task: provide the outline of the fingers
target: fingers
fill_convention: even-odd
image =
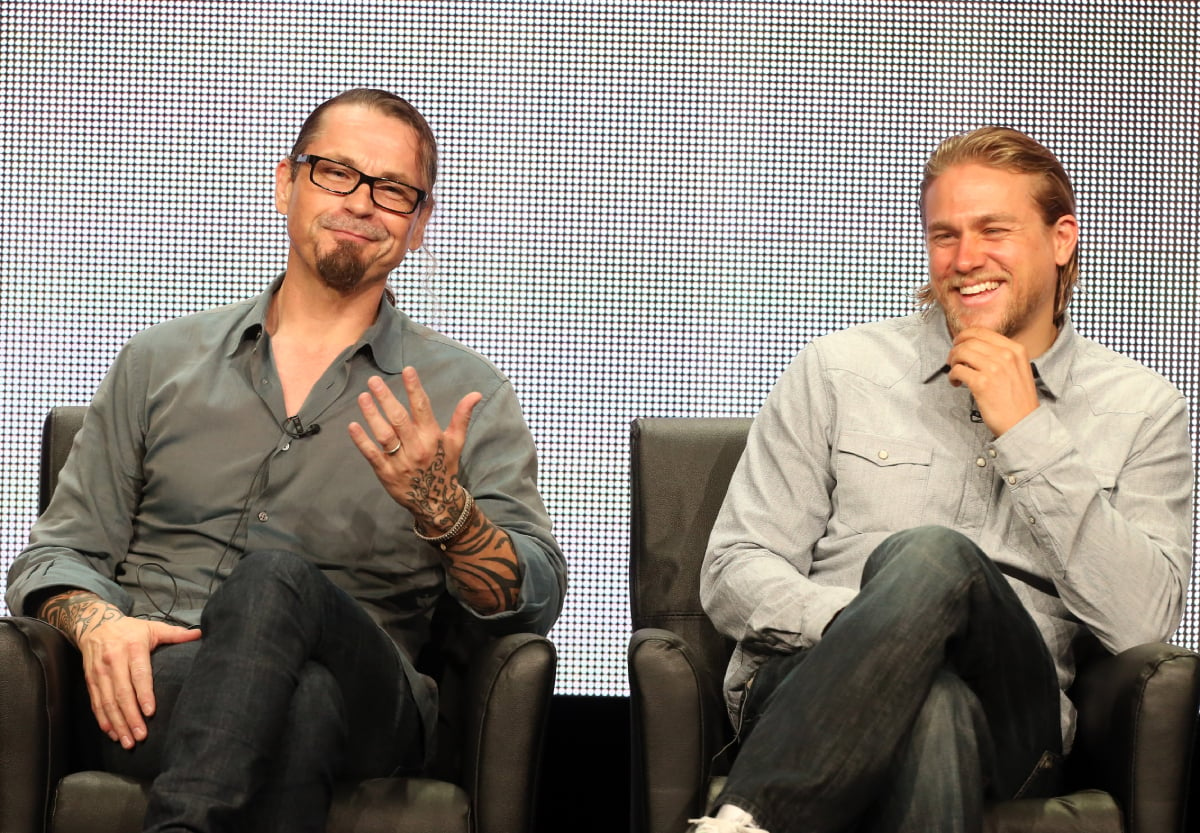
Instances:
[[[406,412],[379,377],[372,377],[368,382],[369,392],[360,393],[357,400],[360,409],[373,437],[382,449],[389,450],[394,447],[397,441],[402,441],[400,434],[400,426],[408,427],[409,421]],[[381,406],[393,408],[389,414],[380,410]]]
[[[949,356],[949,362],[952,367],[956,364],[966,364],[975,369],[987,369],[998,370],[1000,364],[1027,369],[1029,364],[1026,351],[1023,345],[993,331],[981,328],[969,328],[961,332],[955,337]]]
[[[377,470],[384,464],[385,455],[379,445],[372,440],[363,426],[356,422],[350,422],[349,431],[352,441],[369,463]]]
[[[149,701],[152,711],[154,705],[150,670],[149,651],[141,653],[127,645],[112,643],[85,657],[85,671],[93,712],[102,731],[126,749],[132,749],[137,741],[145,740],[146,730],[141,703],[134,682],[134,675],[138,676],[142,688],[141,697],[146,698],[147,686],[150,690]]]
[[[409,401],[413,423],[420,428],[431,426],[438,428],[430,401],[421,384],[416,369],[407,366],[402,372],[402,378]]]
[[[156,709],[151,658],[151,652],[158,645],[192,641],[201,637],[200,631],[154,622],[123,618],[105,626],[106,632],[96,631],[80,644],[92,710],[102,731],[128,750],[147,737],[146,717],[153,715]]]
[[[984,421],[996,436],[1000,436],[1038,407],[1038,397],[1032,368],[1023,345],[990,330],[969,327],[956,336],[948,358],[950,383],[956,386],[965,385],[971,392]]]
[[[421,383],[417,371],[411,367],[405,367],[401,375],[409,403],[408,410],[399,401],[384,381],[379,376],[372,376],[368,381],[369,392],[358,395],[358,404],[378,448],[387,453],[399,443],[406,455],[418,461],[426,461],[436,452],[438,444],[444,440],[458,451],[464,442],[472,411],[482,398],[481,394],[473,391],[460,401],[444,434],[439,425],[430,400]],[[374,459],[368,449],[369,441],[365,432],[360,436],[352,426],[351,435],[360,450],[368,460]]]

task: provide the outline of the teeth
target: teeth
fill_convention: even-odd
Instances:
[[[998,281],[987,281],[967,287],[960,287],[959,291],[963,295],[973,295],[998,288],[1000,284]]]

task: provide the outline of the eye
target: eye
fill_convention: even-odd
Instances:
[[[404,200],[408,198],[408,194],[402,186],[381,180],[376,183],[375,187],[375,191],[379,194],[393,200]]]
[[[331,182],[342,182],[351,181],[356,178],[355,174],[346,166],[331,162],[325,161],[318,162],[317,172],[320,177]]]

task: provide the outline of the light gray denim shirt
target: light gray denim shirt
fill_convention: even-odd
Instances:
[[[767,655],[813,646],[834,614],[855,597],[866,557],[891,533],[920,525],[940,524],[969,536],[999,565],[1034,619],[1052,653],[1063,692],[1073,681],[1075,641],[1090,632],[1111,652],[1170,637],[1180,621],[1191,562],[1193,472],[1185,399],[1170,383],[1137,363],[1079,336],[1067,321],[1050,350],[1034,361],[1040,405],[999,439],[971,415],[974,406],[968,388],[950,386],[946,364],[951,344],[943,314],[933,312],[877,322],[818,338],[799,354],[775,385],[756,419],[712,533],[701,582],[702,603],[718,629],[738,642],[726,676],[727,701],[735,722],[747,679]],[[1074,711],[1064,693],[1062,720],[1065,745],[1073,739]]]
[[[11,566],[6,599],[13,613],[33,615],[25,601],[33,594],[59,587],[90,589],[129,614],[197,623],[204,603],[245,551],[283,549],[305,556],[360,603],[412,660],[426,640],[432,607],[448,586],[438,548],[414,537],[411,514],[389,496],[347,433],[348,423],[364,420],[355,401],[371,375],[378,374],[407,403],[400,372],[407,364],[416,367],[440,424],[446,426],[459,399],[475,390],[484,396],[473,412],[459,475],[487,517],[511,536],[523,570],[518,609],[480,618],[495,632],[547,632],[562,609],[567,569],[536,486],[536,451],[511,384],[493,365],[471,350],[416,323],[385,302],[375,323],[325,371],[298,412],[303,427],[321,426],[318,434],[295,439],[283,429],[287,417],[263,321],[278,280],[256,298],[156,325],[138,334],[125,346],[96,393],[48,508],[32,529],[29,545]]]

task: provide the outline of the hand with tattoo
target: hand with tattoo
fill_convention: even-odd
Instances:
[[[516,553],[509,535],[489,521],[477,506],[467,507],[467,494],[458,477],[460,459],[472,411],[482,398],[478,392],[468,394],[459,403],[445,431],[438,424],[415,368],[405,367],[402,376],[410,407],[406,410],[377,375],[368,380],[369,392],[360,393],[357,401],[374,438],[357,422],[349,424],[350,435],[388,493],[413,515],[415,527],[425,537],[436,538],[452,530],[465,511],[469,513],[458,533],[440,545],[447,561],[447,573],[457,585],[465,602],[484,616],[517,607],[521,573]]]
[[[148,736],[144,718],[153,715],[156,707],[149,654],[160,645],[186,642],[201,638],[201,631],[163,623],[125,616],[118,608],[89,591],[70,590],[51,597],[41,605],[37,616],[64,633],[80,650],[93,713],[102,731],[128,750]]]

